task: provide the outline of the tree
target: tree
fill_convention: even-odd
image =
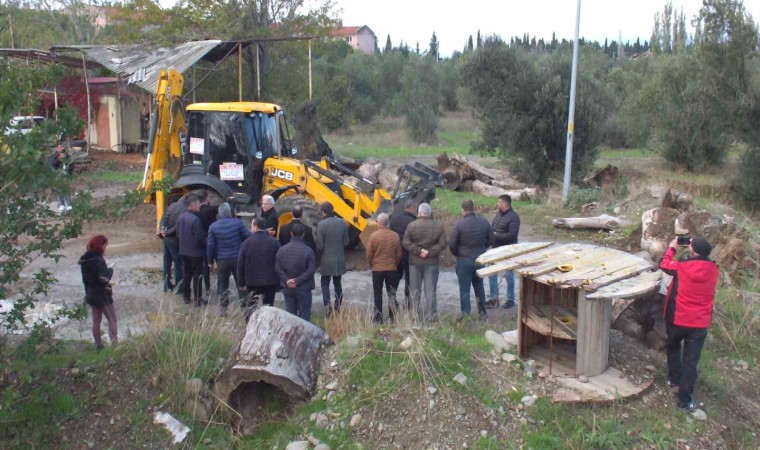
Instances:
[[[546,185],[552,177],[560,174],[563,168],[568,114],[567,95],[570,89],[571,53],[567,51],[550,54],[543,58],[535,59],[523,50],[506,46],[502,42],[487,40],[481,50],[476,52],[464,68],[462,78],[476,99],[477,111],[483,122],[480,141],[474,144],[475,149],[511,156],[513,171],[527,181]],[[579,77],[574,141],[573,178],[577,179],[593,166],[601,136],[598,124],[603,122],[607,110],[603,86],[580,72]]]
[[[392,51],[392,49],[393,49],[390,35],[388,33],[386,43],[384,48],[384,52],[386,53]]]
[[[466,47],[468,52],[472,52],[474,49],[473,39],[472,35],[470,35],[467,43],[467,47]]]
[[[440,81],[433,61],[429,58],[415,58],[406,67],[403,74],[403,94],[405,101],[405,109],[406,123],[412,138],[419,143],[427,143],[432,141],[438,126],[439,116],[438,112],[440,91]]]
[[[433,31],[429,46],[428,56],[429,56],[435,60],[439,59],[438,58],[439,52],[439,43],[436,35]]]
[[[0,314],[3,329],[16,329],[25,323],[24,313],[33,306],[38,295],[46,294],[55,278],[45,269],[38,269],[27,282],[20,283],[22,271],[37,257],[56,259],[63,242],[80,234],[85,220],[90,212],[88,192],[80,192],[74,200],[72,213],[61,216],[51,210],[48,198],[57,193],[68,194],[72,192],[71,178],[49,169],[46,164],[50,145],[60,133],[71,133],[80,126],[73,111],[61,110],[58,115],[64,120],[50,121],[26,134],[1,134],[0,139],[0,213],[0,300],[13,299],[12,310]],[[27,95],[59,80],[63,73],[62,67],[54,66],[43,69],[22,67],[12,61],[0,65],[0,123],[8,124],[13,115],[35,113],[35,98]],[[64,122],[75,129],[63,127]]]
[[[476,44],[476,48],[479,49],[482,47],[483,42],[481,36],[480,30],[478,30],[477,33]]]

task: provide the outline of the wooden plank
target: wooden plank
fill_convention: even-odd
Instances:
[[[553,245],[553,242],[537,242],[533,243],[528,243],[507,245],[494,248],[487,251],[481,255],[476,260],[477,263],[483,265],[491,264],[495,262],[543,249]]]
[[[578,374],[590,377],[600,374],[607,369],[609,357],[609,337],[611,322],[611,300],[589,301],[585,299],[585,292],[579,290],[578,305],[577,363],[576,368]]]
[[[567,244],[547,249],[545,252],[526,254],[514,259],[522,266],[525,267],[536,267],[540,265],[552,264],[556,265],[560,261],[568,258],[575,254],[579,254],[585,250],[583,246],[572,244]]]
[[[577,358],[576,352],[571,344],[559,342],[554,342],[553,345],[551,362],[552,374],[558,377],[576,377],[576,372],[575,362]],[[548,371],[550,363],[549,350],[545,344],[537,344],[529,349],[527,356],[543,366]]]
[[[594,280],[592,284],[584,286],[584,290],[588,292],[593,292],[603,287],[621,280],[634,276],[651,269],[655,266],[652,262],[644,266],[635,266],[626,270],[619,271],[607,276],[600,277]]]
[[[551,325],[552,318],[550,305],[531,305],[526,310],[522,319],[526,326],[541,334],[546,336],[553,335],[554,337],[571,340],[575,340],[577,333],[577,313],[571,309],[555,305],[554,324],[553,331]],[[563,322],[562,318],[569,318],[570,322]]]
[[[649,293],[656,289],[660,286],[662,272],[658,270],[653,272],[645,272],[630,278],[609,285],[586,295],[586,299],[607,299],[630,298],[640,297]]]
[[[614,260],[614,255],[607,251],[589,251],[575,256],[571,256],[564,259],[555,259],[548,263],[543,267],[537,268],[533,270],[533,274],[538,275],[555,271],[554,279],[561,279],[564,277],[571,277],[573,274],[589,272],[600,266],[602,262],[607,261]],[[563,264],[572,264],[574,269],[569,272],[561,272],[557,267]],[[541,273],[539,269],[543,270]]]
[[[506,260],[492,265],[489,265],[477,270],[476,273],[480,278],[484,278],[488,277],[492,275],[497,275],[509,271],[516,269],[519,265],[511,260]]]
[[[589,378],[587,383],[582,383],[575,377],[557,378],[558,387],[551,395],[552,402],[559,403],[584,404],[596,403],[609,404],[621,399],[629,399],[636,398],[647,392],[653,385],[653,379],[647,380],[638,386],[622,376],[621,372],[610,366],[606,371],[596,376]]]
[[[560,283],[567,280],[574,279],[595,279],[604,275],[633,265],[646,263],[644,259],[616,251],[613,252],[609,251],[604,253],[593,259],[587,259],[574,266],[574,269],[568,272],[561,273],[555,276],[555,283]]]

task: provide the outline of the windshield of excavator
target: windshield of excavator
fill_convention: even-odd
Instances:
[[[278,127],[277,116],[273,114],[254,113],[249,115],[247,120],[244,126],[244,130],[248,144],[249,155],[257,159],[264,159],[278,154],[278,145],[280,141],[278,138]]]

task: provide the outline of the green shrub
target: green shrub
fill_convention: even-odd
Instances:
[[[405,111],[406,123],[412,138],[419,143],[427,143],[433,140],[438,127],[439,117],[438,113],[439,103],[440,82],[438,73],[435,67],[436,62],[429,58],[417,58],[408,64],[404,71],[402,82],[405,101]]]
[[[568,194],[567,206],[573,208],[578,208],[586,204],[598,201],[600,196],[600,190],[595,188],[583,188],[572,186]]]
[[[760,209],[760,145],[756,145],[747,149],[741,157],[741,163],[739,167],[738,179],[736,185],[740,197],[748,207],[756,210]]]

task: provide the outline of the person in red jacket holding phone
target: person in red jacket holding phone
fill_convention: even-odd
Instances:
[[[719,268],[709,257],[712,247],[706,239],[697,236],[690,239],[681,237],[672,240],[660,263],[660,269],[673,277],[664,302],[664,311],[667,334],[668,383],[678,400],[678,407],[684,410],[693,411],[697,406],[692,396],[697,377],[697,367],[703,345],[711,323],[714,298],[719,275]],[[689,255],[679,260],[673,260],[678,244],[688,246]]]

